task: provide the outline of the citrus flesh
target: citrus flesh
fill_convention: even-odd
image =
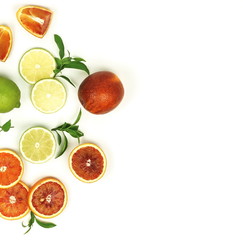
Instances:
[[[52,11],[49,10],[49,9],[37,6],[27,6],[20,8],[17,12],[17,18],[19,22],[24,28],[26,30],[30,33],[37,37],[42,38],[46,33],[49,27],[51,21],[52,15]]]
[[[34,84],[38,81],[45,78],[51,78],[55,75],[53,71],[56,67],[56,63],[54,58],[51,53],[44,49],[40,48],[33,48],[24,53],[19,63],[19,72],[23,79],[29,83]]]
[[[12,44],[12,33],[10,28],[6,26],[2,25],[0,25],[0,61],[5,62],[8,57],[11,50]]]
[[[50,177],[45,178],[40,180],[31,187],[29,194],[28,200],[29,206],[33,213],[38,216],[44,218],[52,218],[60,214],[64,209],[67,203],[67,192],[65,187],[62,182],[55,178],[51,177]]]
[[[20,143],[20,151],[24,158],[28,161],[34,163],[41,163],[45,162],[49,160],[53,157],[55,153],[56,145],[55,139],[52,133],[48,130],[44,128],[40,127],[33,127],[24,132],[25,133],[21,136]]]
[[[97,145],[90,143],[86,143],[78,146],[72,151],[69,157],[69,166],[71,170],[71,171],[76,178],[84,182],[91,183],[96,181],[100,179],[104,174],[106,170],[106,158],[104,153]]]
[[[16,84],[12,81],[6,78],[2,77],[0,77],[0,113],[5,113],[10,111],[14,109],[15,108],[19,108],[21,104],[20,105],[20,100],[21,94],[20,90]]]
[[[64,85],[59,81],[55,79],[44,79],[39,81],[38,81],[34,86],[31,93],[31,99],[33,104],[35,108],[44,113],[52,113],[57,111],[61,109],[64,105],[66,101],[66,91]]]
[[[8,188],[13,186],[19,182],[22,176],[24,170],[22,161],[20,158],[14,151],[6,149],[0,149],[0,188]]]
[[[0,217],[1,217],[7,220],[16,220],[21,218],[25,216],[29,213],[28,198],[28,194],[29,188],[24,183],[20,181],[15,185],[9,188],[5,189],[0,189]]]

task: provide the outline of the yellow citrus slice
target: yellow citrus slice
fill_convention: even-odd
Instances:
[[[86,143],[80,145],[75,148],[74,148],[69,157],[69,166],[71,171],[76,178],[82,181],[87,183],[91,183],[96,181],[103,177],[104,174],[106,170],[107,160],[106,162],[106,157],[103,151],[97,145],[90,143]]]
[[[31,188],[29,192],[29,196],[28,200],[29,206],[33,213],[38,216],[44,218],[51,218],[55,217],[61,213],[64,209],[67,203],[67,192],[65,187],[63,183],[57,179],[52,177],[47,177],[40,180],[34,184]]]
[[[10,28],[6,26],[2,25],[0,25],[0,61],[5,62],[8,57],[12,47],[12,33]]]
[[[29,208],[28,201],[28,194],[29,188],[24,183],[20,181],[15,185],[9,188],[5,189],[0,189],[0,217],[1,217],[7,220],[16,220],[22,218],[28,214],[30,210]]]
[[[14,151],[7,149],[0,149],[0,188],[8,188],[13,186],[19,182],[23,174],[24,169],[22,160],[20,158]]]
[[[34,163],[41,163],[45,162],[49,160],[54,157],[56,146],[56,142],[54,136],[51,131],[41,127],[33,127],[24,132],[20,140],[20,151],[24,158],[28,161]]]
[[[20,60],[19,65],[19,72],[23,79],[29,83],[34,84],[38,81],[45,78],[50,78],[54,76],[54,72],[53,71],[56,67],[56,63],[54,58],[52,54],[48,51],[44,49],[40,48],[33,48],[24,53],[24,54]]]
[[[37,37],[41,38],[44,36],[48,29],[51,21],[52,15],[52,11],[46,8],[37,6],[24,6],[18,10],[16,15],[19,22],[27,31]]]
[[[61,109],[64,105],[66,101],[66,91],[64,85],[59,81],[55,79],[45,79],[38,81],[34,86],[31,93],[31,99],[33,104],[35,108],[44,113],[53,113]]]

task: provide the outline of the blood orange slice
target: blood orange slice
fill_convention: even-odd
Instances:
[[[9,55],[12,45],[12,36],[11,29],[9,27],[2,25],[0,25],[0,61],[1,61],[5,62]]]
[[[100,179],[104,174],[106,170],[107,161],[104,153],[97,145],[90,143],[86,143],[78,146],[72,151],[69,157],[69,166],[71,170],[71,171],[75,177],[84,182],[91,183],[96,181]]]
[[[29,32],[35,36],[41,38],[45,35],[49,27],[51,21],[52,15],[52,11],[46,8],[37,6],[27,6],[20,8],[17,12],[17,18],[20,24]]]
[[[29,211],[28,200],[28,192],[29,188],[22,182],[21,181],[12,187],[5,189],[0,189],[0,216],[5,219],[10,220],[16,220],[21,218],[27,215]]]
[[[19,156],[14,152],[12,150],[4,149],[0,149],[0,188],[8,188],[13,186],[18,183],[22,176],[23,172],[23,163]]]
[[[33,185],[30,190],[28,200],[29,206],[33,213],[38,216],[44,218],[52,218],[60,214],[64,209],[67,203],[67,192],[65,187],[62,182],[61,182],[57,179],[52,177],[48,177],[40,180]]]

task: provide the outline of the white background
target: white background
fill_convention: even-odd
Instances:
[[[38,239],[65,238],[113,240],[135,239],[172,240],[184,239],[189,240],[242,239],[243,235],[243,175],[242,152],[243,140],[243,37],[242,30],[243,16],[242,12],[243,2],[234,0],[214,0],[194,1],[164,0],[139,1],[125,0],[53,1],[47,0],[25,1],[8,0],[2,2],[0,10],[0,23],[10,26],[13,32],[13,48],[7,61],[0,64],[0,73],[14,80],[22,91],[21,108],[0,116],[0,124],[12,119],[15,128],[7,133],[0,133],[0,148],[10,148],[18,152],[18,142],[23,131],[30,127],[39,125],[51,128],[66,121],[73,122],[81,106],[78,101],[76,89],[66,84],[68,99],[64,108],[55,114],[46,115],[35,110],[30,101],[30,86],[22,80],[18,73],[18,61],[25,51],[33,47],[45,47],[57,56],[58,52],[53,39],[53,34],[58,33],[63,39],[66,47],[73,55],[85,58],[91,73],[102,70],[108,70],[117,74],[123,82],[125,89],[125,96],[121,104],[113,111],[104,115],[93,115],[84,110],[80,124],[81,129],[85,134],[81,141],[97,143],[106,153],[108,160],[108,168],[104,178],[93,184],[86,184],[77,180],[68,169],[67,159],[70,152],[78,143],[72,139],[66,154],[59,158],[40,165],[35,165],[25,162],[25,171],[23,179],[30,186],[39,179],[46,176],[53,176],[58,178],[68,187],[69,201],[64,213],[50,220],[58,225],[52,229],[43,229],[36,224],[26,236],[21,225],[22,220],[14,221],[0,220],[0,239]],[[15,17],[17,9],[30,3],[50,8],[54,13],[52,22],[44,39],[37,39],[22,28]],[[78,86],[85,77],[85,74],[75,70],[65,71]],[[27,223],[28,217],[22,219]]]

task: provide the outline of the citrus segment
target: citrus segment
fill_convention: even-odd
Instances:
[[[10,220],[16,220],[21,218],[27,215],[29,211],[28,200],[28,187],[21,181],[12,187],[5,189],[0,189],[0,216],[5,219]]]
[[[22,161],[18,155],[14,152],[11,150],[4,149],[0,149],[0,188],[8,188],[13,186],[18,183],[22,176],[23,172],[23,165]]]
[[[5,62],[8,57],[11,50],[12,44],[12,36],[11,29],[9,27],[2,25],[0,25],[0,61],[1,61]]]
[[[67,192],[65,187],[62,182],[61,182],[57,179],[52,177],[48,177],[40,180],[31,187],[28,200],[30,208],[33,212],[35,214],[40,217],[45,218],[51,218],[56,216],[60,214],[64,209],[67,203]]]
[[[33,104],[35,108],[44,113],[52,113],[57,111],[61,109],[64,105],[66,101],[66,92],[65,88],[61,82],[57,80],[53,79],[45,79],[38,81],[34,86],[31,93],[31,99]]]
[[[69,166],[71,170],[75,177],[84,182],[90,182],[88,183],[94,182],[98,180],[104,175],[106,168],[106,158],[104,153],[103,152],[97,145],[89,143],[85,143],[87,144],[82,144],[76,147],[71,153],[69,157]]]
[[[54,58],[51,53],[44,49],[40,48],[34,48],[29,50],[22,56],[22,57],[19,64],[19,70],[20,74],[24,80],[31,84],[35,84],[38,81],[45,78],[50,78],[54,76],[54,72],[53,71],[56,67],[56,63]]]
[[[41,163],[45,162],[49,160],[53,157],[55,153],[56,145],[55,139],[52,133],[48,130],[44,128],[40,127],[35,127],[29,129],[25,131],[20,140],[20,151],[24,158],[30,162],[35,163]]]
[[[30,33],[37,37],[42,38],[46,33],[49,27],[51,20],[52,16],[52,12],[49,9],[37,6],[27,6],[20,8],[17,12],[17,18],[20,24]]]

